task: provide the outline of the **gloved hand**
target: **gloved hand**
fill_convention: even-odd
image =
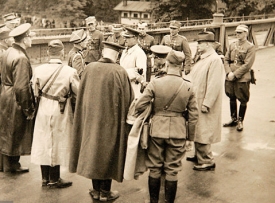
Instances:
[[[145,89],[148,84],[148,82],[143,82],[142,80],[141,85],[140,92],[143,93]]]
[[[185,147],[186,151],[192,151],[194,147],[194,141],[192,141],[186,140],[186,142]]]

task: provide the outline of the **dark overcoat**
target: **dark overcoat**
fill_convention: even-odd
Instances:
[[[80,175],[92,179],[113,179],[122,183],[125,160],[127,140],[128,134],[126,128],[127,128],[126,119],[129,107],[134,97],[134,95],[128,75],[124,68],[106,59],[101,59],[100,61],[91,63],[87,66],[83,73],[76,102],[76,109],[74,117],[72,144],[72,149],[70,157],[70,162],[69,166],[70,172],[76,172]]]
[[[2,88],[0,98],[0,149],[1,153],[10,156],[30,155],[31,149],[33,131],[34,120],[27,120],[27,115],[34,111],[34,98],[30,83],[32,75],[32,70],[30,62],[25,49],[14,43],[13,46],[8,49],[3,56],[1,77],[2,83]]]

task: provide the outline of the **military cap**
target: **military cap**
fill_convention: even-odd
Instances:
[[[59,52],[64,49],[64,46],[61,40],[55,39],[57,40],[51,40],[48,44],[48,50],[50,55],[53,54],[53,55]]]
[[[9,34],[10,37],[17,37],[23,35],[33,37],[31,36],[35,36],[35,33],[34,32],[30,32],[30,30],[29,30],[31,26],[31,24],[29,23],[26,23],[22,24],[12,30]]]
[[[90,23],[95,23],[96,21],[96,20],[95,16],[90,16],[85,19],[87,25],[92,24]]]
[[[5,39],[10,38],[9,33],[11,32],[9,31],[3,30],[5,31],[0,32],[0,40],[4,40]]]
[[[87,38],[87,35],[85,31],[83,30],[85,29],[81,29],[79,30],[73,31],[71,35],[70,42],[75,43],[73,44],[77,44],[83,41]]]
[[[175,20],[171,21],[170,20],[170,24],[169,27],[172,28],[180,28],[181,27],[181,23]]]
[[[4,22],[9,21],[11,21],[17,18],[14,13],[8,13],[10,14],[6,14],[2,16],[4,21]]]
[[[168,54],[166,58],[166,60],[173,64],[180,65],[181,65],[185,58],[185,57],[184,53],[179,51],[171,50]]]
[[[243,24],[239,25],[236,27],[235,33],[236,32],[248,32],[248,26],[247,26]]]
[[[141,33],[140,32],[134,29],[129,27],[125,27],[125,31],[126,30],[122,35],[125,37],[132,37],[137,36]]]
[[[113,49],[114,50],[118,52],[120,52],[118,51],[125,48],[125,47],[113,42],[111,42],[103,41],[104,47],[105,48]]]
[[[160,58],[166,58],[167,54],[173,49],[171,47],[163,45],[154,45],[152,46],[151,46],[150,50],[152,51],[154,55]]]
[[[119,32],[123,30],[123,28],[121,24],[114,24],[112,27],[112,31],[115,32]]]
[[[214,33],[212,32],[207,31],[205,32],[201,32],[198,34],[198,38],[197,41],[199,42],[203,42],[201,41],[206,42],[213,42],[215,41],[214,37]]]

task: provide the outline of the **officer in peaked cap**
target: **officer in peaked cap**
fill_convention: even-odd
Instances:
[[[88,40],[87,39],[87,33],[82,29],[74,31],[73,30],[70,40],[70,42],[74,43],[74,47],[72,48],[68,54],[68,65],[76,69],[79,76],[81,79],[81,76],[85,68],[85,65],[83,52],[87,47]]]
[[[23,23],[25,24],[22,24],[12,30],[9,35],[11,37],[13,37],[16,43],[23,42],[21,41],[25,38],[26,38],[30,39],[25,43],[22,44],[25,44],[26,48],[31,47],[31,38],[35,36],[35,33],[30,31],[31,25],[32,24],[27,23]]]
[[[125,28],[126,31],[122,34],[125,40],[125,43],[126,49],[123,50],[120,60],[120,65],[124,68],[125,68],[128,74],[131,81],[132,86],[134,90],[136,98],[140,95],[147,83],[146,75],[147,69],[147,57],[145,53],[138,44],[138,36],[140,32],[132,28],[128,27]]]
[[[245,115],[247,108],[247,103],[250,97],[250,83],[255,84],[255,79],[253,70],[251,69],[255,60],[255,47],[252,43],[247,40],[248,32],[249,30],[247,25],[241,24],[236,27],[235,31],[236,37],[238,40],[229,45],[229,47],[224,59],[224,66],[226,73],[225,90],[226,94],[229,98],[230,102],[231,120],[223,125],[225,127],[229,127],[236,126],[237,131],[243,131],[243,123]],[[240,102],[239,111],[237,111],[237,100]]]
[[[93,16],[89,16],[89,17],[85,19],[86,23],[86,24],[88,27],[87,37],[88,39],[87,50],[83,51],[85,52],[85,56],[84,60],[86,64],[97,61],[101,58],[101,54],[103,46],[102,41],[104,41],[104,38],[103,33],[96,29],[96,23],[97,25],[96,18]]]
[[[6,14],[2,16],[2,17],[4,21],[5,27],[2,28],[2,30],[6,30],[10,31],[15,28],[18,24],[18,21],[16,15],[13,13],[8,13],[10,14]]]
[[[120,24],[115,24],[112,26],[112,30],[113,34],[109,36],[108,37],[106,40],[108,42],[113,42],[118,44],[122,46],[125,46],[125,41],[123,35],[122,37],[123,26]],[[122,50],[120,50],[119,55],[117,61],[118,65],[119,63],[119,62],[122,52]]]
[[[135,111],[144,113],[149,108],[148,106],[152,101],[152,110],[154,113],[151,120],[152,124],[150,130],[150,139],[147,141],[149,146],[147,150],[148,160],[146,163],[150,171],[148,179],[148,184],[151,202],[159,202],[160,185],[165,184],[165,201],[170,203],[174,202],[176,195],[178,180],[177,174],[182,168],[182,158],[186,152],[186,148],[194,138],[195,130],[198,114],[194,91],[191,83],[183,79],[180,74],[184,55],[182,52],[171,50],[166,57],[167,63],[167,74],[161,77],[158,77],[150,81],[143,93],[136,102]],[[153,50],[164,56],[168,50],[166,48],[161,51],[160,47],[154,47]],[[190,118],[187,125],[183,114],[187,108]],[[185,129],[189,130],[188,137]],[[164,151],[167,153],[159,153]]]
[[[3,62],[1,67],[2,73],[1,77],[3,85],[8,88],[1,88],[0,103],[0,107],[2,110],[0,117],[0,122],[2,126],[10,126],[7,128],[2,128],[0,135],[1,140],[0,151],[5,152],[6,160],[7,160],[4,167],[4,172],[28,172],[29,169],[20,165],[19,161],[21,155],[29,155],[32,147],[32,141],[34,121],[33,120],[35,111],[34,106],[35,101],[32,93],[32,89],[29,84],[32,76],[32,69],[29,58],[27,54],[26,49],[30,47],[32,42],[31,38],[32,34],[29,30],[31,26],[30,24],[22,24],[12,30],[9,34],[10,37],[14,37],[15,43],[7,50],[3,57]],[[11,112],[5,107],[9,103],[10,108],[15,110]]]
[[[155,76],[158,77],[163,75],[166,74],[166,69],[165,64],[167,55],[172,49],[171,47],[163,45],[154,45],[149,49],[153,52],[152,53],[149,57],[154,59],[154,65],[153,67],[155,74],[156,72]]]
[[[174,50],[178,51],[182,51],[185,55],[185,60],[183,64],[183,68],[185,72],[185,74],[189,74],[189,73],[191,69],[192,56],[191,51],[189,44],[187,40],[184,36],[178,34],[181,26],[180,22],[174,20],[172,21],[171,21],[169,26],[170,30],[170,35],[165,35],[162,40],[160,44],[163,45],[169,46]]]
[[[134,29],[130,27],[125,27],[125,31],[122,35],[124,36],[122,37],[129,38],[136,37],[141,33],[135,29]]]
[[[148,27],[147,23],[139,23],[138,26],[138,31],[140,32],[138,36],[138,43],[141,48],[142,48],[145,53],[147,57],[147,69],[146,73],[147,73],[146,77],[146,81],[149,82],[151,78],[152,66],[153,63],[152,58],[148,57],[150,56],[152,52],[151,53],[150,47],[154,45],[155,44],[154,39],[155,38],[147,33]]]

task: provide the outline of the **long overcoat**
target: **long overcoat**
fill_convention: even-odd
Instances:
[[[10,156],[30,155],[31,151],[33,128],[34,120],[27,120],[27,115],[34,111],[34,98],[30,83],[32,75],[32,70],[30,62],[25,49],[14,43],[13,46],[8,49],[3,56],[1,78],[2,82],[2,86],[0,98],[0,149],[1,153]]]
[[[100,61],[91,63],[84,70],[80,84],[79,91],[76,103],[76,109],[74,117],[74,122],[72,142],[72,150],[70,160],[70,172],[76,172],[80,175],[90,179],[113,179],[122,183],[125,161],[127,140],[128,136],[127,130],[126,118],[130,104],[134,98],[134,94],[126,70],[119,65],[114,63],[107,59],[101,59]]]
[[[196,96],[198,106],[199,114],[198,122],[196,127],[195,142],[205,144],[209,144],[219,142],[221,139],[221,133],[222,105],[222,99],[224,83],[224,69],[223,64],[221,59],[215,51],[216,50],[211,50],[201,55],[201,59],[193,66],[190,74]],[[202,105],[209,107],[209,113],[202,113],[201,111]]]
[[[72,109],[70,100],[76,96],[79,84],[79,78],[77,72],[74,68],[64,65],[55,80],[52,84],[47,94],[52,96],[67,97],[69,92],[71,96],[67,100],[63,115],[60,111],[59,102],[42,96],[40,102],[37,113],[35,123],[31,156],[31,162],[38,165],[49,165],[53,166],[58,165],[68,166],[70,149],[69,145],[72,133],[73,119]],[[32,78],[32,84],[35,96],[39,95],[37,90],[43,87],[42,92],[44,92],[50,84],[55,72],[62,64],[61,60],[57,59],[51,59],[49,63],[39,66],[34,69],[34,74]]]

